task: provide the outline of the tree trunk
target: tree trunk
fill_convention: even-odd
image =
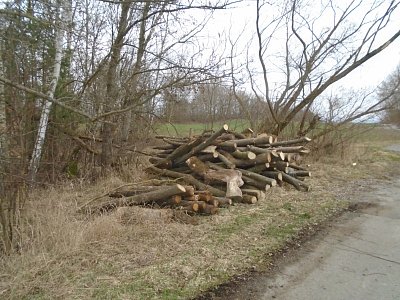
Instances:
[[[275,179],[270,178],[253,172],[247,170],[241,169],[237,169],[244,175],[253,179],[254,180],[267,184],[271,186],[276,186],[277,183]]]
[[[198,137],[196,140],[180,146],[174,150],[173,151],[172,153],[168,155],[165,159],[161,160],[155,164],[156,167],[165,168],[171,167],[174,160],[190,151],[192,149],[202,143],[202,137]]]
[[[256,158],[256,154],[250,151],[241,151],[237,150],[232,153],[232,154],[235,158],[247,160],[254,160]]]
[[[309,186],[302,182],[302,181],[295,178],[285,173],[281,173],[283,177],[283,181],[284,181],[294,186],[297,190],[301,190],[304,189],[305,191],[309,191]]]
[[[312,140],[310,138],[306,137],[302,137],[300,138],[286,141],[282,141],[269,144],[271,145],[269,146],[273,147],[288,146],[297,144],[302,143],[308,143]]]
[[[218,203],[218,207],[230,207],[228,206],[232,205],[232,200],[230,198],[222,197],[213,197]]]
[[[243,194],[249,195],[257,197],[257,200],[260,201],[264,201],[266,198],[265,192],[258,189],[242,189]]]
[[[253,204],[257,203],[257,197],[255,196],[244,194],[242,198],[242,203]]]
[[[206,190],[210,191],[213,195],[223,197],[225,196],[225,192],[213,187],[203,183],[192,176],[188,174],[184,174],[164,169],[160,169],[154,166],[151,166],[147,168],[148,171],[156,173],[160,175],[162,175],[174,178],[181,178],[181,179],[189,184],[196,186],[198,189],[202,190]]]
[[[235,196],[240,196],[242,195],[241,191],[239,187],[244,184],[241,178],[241,173],[236,170],[222,168],[218,170],[214,170],[210,169],[207,165],[194,156],[194,157],[189,158],[186,162],[190,169],[191,168],[193,172],[203,177],[206,182],[218,181],[227,183],[227,190],[226,197]]]
[[[245,139],[233,140],[227,141],[220,144],[219,146],[231,146],[234,144],[236,144],[236,146],[241,146],[256,145],[271,144],[273,140],[273,137],[271,136],[261,136],[263,137]]]
[[[129,206],[150,203],[154,201],[164,200],[170,202],[170,197],[177,195],[183,195],[186,191],[184,186],[177,184],[172,186],[168,186],[157,190],[132,196],[131,197],[121,198],[114,199],[102,204],[98,207],[92,210],[91,212],[103,212],[108,211],[115,208],[123,206]]]
[[[106,76],[106,95],[104,103],[104,113],[110,112],[115,108],[115,104],[118,96],[117,81],[117,69],[121,56],[121,51],[124,45],[124,40],[127,33],[126,31],[128,24],[128,17],[131,5],[131,1],[123,1],[121,5],[121,13],[118,26],[118,31],[111,47],[111,52],[110,59]],[[105,174],[110,167],[112,162],[113,129],[113,117],[110,116],[105,118],[103,124],[101,133],[102,143],[101,163],[103,175]]]
[[[6,102],[4,96],[0,98],[0,197],[3,198],[5,194],[5,177],[7,173],[7,157],[9,157],[8,153],[7,140],[7,136],[6,107]],[[3,64],[3,60],[0,60],[0,76],[4,76],[3,72],[4,68]],[[0,84],[0,95],[5,95],[5,88],[4,84]],[[0,221],[2,220],[1,211],[0,212]],[[1,201],[0,203],[0,211],[1,209]],[[2,49],[3,51],[6,51]]]
[[[151,1],[147,1],[144,5],[143,11],[141,16],[142,20],[140,27],[139,38],[136,57],[136,61],[134,67],[132,77],[132,82],[130,87],[133,97],[128,98],[124,103],[124,107],[131,106],[133,103],[133,99],[137,98],[139,78],[139,74],[142,64],[142,62],[147,44],[151,36],[151,32],[148,38],[145,37],[146,31],[146,20],[148,16],[150,9]],[[132,110],[128,110],[122,117],[123,119],[121,132],[121,136],[123,141],[127,141],[130,133],[132,120],[133,115]]]
[[[236,167],[234,163],[232,162],[226,157],[222,154],[217,151],[215,152],[217,155],[218,159],[220,159],[226,166],[227,167],[230,169],[234,169]]]
[[[200,144],[193,148],[186,154],[181,157],[174,162],[176,164],[182,163],[192,156],[193,156],[199,152],[206,148],[214,142],[221,134],[225,133],[228,129],[228,125],[224,124],[221,129],[213,134]]]
[[[39,124],[38,132],[29,168],[28,179],[29,183],[32,184],[36,181],[36,175],[39,167],[44,143],[46,135],[49,117],[52,105],[52,101],[44,100],[45,101],[43,106]],[[51,81],[47,95],[51,98],[54,98],[56,88],[60,75],[61,64],[62,56],[62,51],[65,22],[67,22],[63,16],[59,16],[56,23],[55,48],[55,56]],[[58,7],[59,12],[57,13],[62,15],[66,12],[61,11],[61,7]]]

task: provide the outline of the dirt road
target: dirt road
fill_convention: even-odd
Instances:
[[[253,281],[249,282],[228,297],[232,299],[285,299],[289,300],[330,299],[400,299],[400,177],[391,182],[376,186],[368,192],[359,195],[358,200],[364,208],[355,212],[345,214],[338,220],[326,234],[303,245],[296,258],[286,263],[272,276],[261,276]],[[391,146],[391,151],[400,151],[400,146]]]

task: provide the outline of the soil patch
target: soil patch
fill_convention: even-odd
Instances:
[[[348,208],[348,211],[354,212],[359,211],[361,211],[372,208],[377,208],[380,206],[376,203],[366,202],[354,202],[350,204]]]

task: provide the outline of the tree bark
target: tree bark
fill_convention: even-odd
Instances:
[[[301,138],[285,141],[275,142],[277,143],[271,143],[270,146],[271,147],[288,146],[297,144],[302,143],[307,143],[311,141],[311,139],[307,137],[301,137]]]
[[[242,176],[242,178],[245,183],[244,187],[245,186],[248,185],[253,186],[259,189],[267,191],[265,190],[267,190],[272,186],[268,184],[267,183],[258,181],[259,180],[253,180],[255,179],[246,176]]]
[[[224,169],[222,168],[218,170],[212,170],[205,164],[196,157],[190,157],[186,162],[190,169],[191,168],[193,172],[203,177],[206,182],[218,181],[227,183],[227,190],[226,197],[235,196],[240,196],[242,195],[241,191],[239,187],[244,184],[241,178],[241,173],[236,170],[228,169]]]
[[[217,156],[219,160],[220,160],[230,169],[235,169],[236,165],[232,162],[226,157],[222,154],[220,152],[216,151]]]
[[[257,197],[257,200],[260,201],[264,201],[266,198],[265,192],[258,189],[249,189],[245,188],[247,189],[242,189],[243,194],[245,194]]]
[[[276,180],[259,174],[247,170],[241,169],[237,169],[244,175],[254,180],[259,181],[263,183],[267,184],[271,186],[276,186],[277,184]]]
[[[177,184],[172,186],[168,186],[151,192],[143,193],[129,197],[123,198],[119,198],[112,200],[100,205],[98,208],[91,210],[91,212],[105,212],[118,207],[124,206],[128,206],[144,204],[159,200],[164,200],[176,195],[183,195],[186,191],[184,186]]]
[[[43,105],[40,119],[39,124],[37,136],[29,167],[28,178],[28,182],[32,185],[36,179],[36,175],[39,168],[44,143],[46,135],[50,112],[52,106],[52,102],[44,99],[44,105]],[[64,16],[65,12],[59,5],[58,10],[58,15],[56,19],[58,24],[55,25],[56,30],[55,39],[55,54],[52,77],[47,95],[51,100],[52,98],[53,100],[60,74],[63,46],[63,38],[65,30],[66,21]]]
[[[182,200],[180,204],[179,203],[179,207],[181,207],[181,209],[189,213],[197,213],[199,210],[199,205],[198,201],[190,201]]]
[[[255,196],[244,194],[242,198],[242,203],[253,204],[257,203],[257,197]]]
[[[204,206],[200,207],[199,212],[203,214],[213,215],[218,213],[219,209],[213,205],[205,204]]]
[[[206,190],[210,191],[213,195],[223,197],[225,196],[225,192],[213,187],[203,183],[192,176],[188,174],[184,174],[172,171],[171,170],[161,169],[154,166],[147,167],[147,171],[156,173],[157,174],[174,178],[180,178],[187,183],[197,187],[200,190]]]
[[[128,16],[132,2],[128,1],[123,1],[121,4],[121,13],[119,21],[117,34],[111,47],[111,53],[106,76],[106,95],[103,105],[104,109],[103,114],[113,110],[118,97],[117,80],[117,71],[121,56],[121,52],[124,45],[124,40],[127,33],[126,31],[128,24]],[[110,167],[112,162],[112,150],[114,130],[113,119],[112,115],[104,118],[101,132],[102,144],[101,162],[103,175]]]
[[[255,173],[259,173],[265,170],[270,167],[270,163],[261,163],[263,164],[259,164],[253,167],[247,169],[247,170]]]
[[[309,154],[311,150],[303,146],[286,146],[288,147],[283,147],[271,148],[274,150],[279,152],[288,153],[294,153]]]
[[[225,197],[213,197],[218,203],[218,207],[230,207],[228,206],[232,205],[232,199]]]
[[[241,151],[237,150],[232,153],[232,156],[239,159],[250,160],[254,160],[256,158],[256,154],[250,151]]]
[[[213,134],[200,144],[191,149],[190,151],[181,157],[175,160],[174,163],[177,165],[185,161],[210,145],[222,134],[226,132],[228,129],[228,125],[224,124],[221,129],[216,132]]]
[[[284,173],[288,173],[289,169],[289,167],[288,169],[289,164],[288,162],[280,161],[269,162],[270,168],[278,170],[284,172]]]
[[[296,176],[305,177],[311,177],[311,172],[307,171],[297,170],[289,170],[288,175],[289,175],[293,177],[298,177]]]
[[[157,163],[154,165],[157,167],[164,168],[168,168],[173,166],[173,161],[181,156],[185,154],[193,148],[197,146],[202,143],[203,139],[200,135],[196,140],[192,141],[180,146],[177,148],[169,155],[163,160],[161,160]]]
[[[238,159],[237,159],[227,152],[222,150],[220,150],[221,154],[225,156],[226,160],[227,159],[237,167],[252,167],[263,163],[267,163],[271,161],[271,154],[269,153],[264,153],[257,155],[255,159],[248,160]]]
[[[273,140],[273,137],[271,136],[263,136],[263,137],[244,139],[232,140],[221,143],[217,146],[225,147],[224,146],[232,147],[234,143],[237,147],[241,146],[256,145],[271,144]]]
[[[276,171],[265,171],[261,172],[261,174],[267,177],[273,178],[274,179],[278,181],[282,181],[283,177],[282,176],[282,172]]]
[[[310,187],[303,182],[302,181],[295,178],[285,173],[281,173],[283,177],[283,181],[284,181],[292,185],[298,190],[300,190],[300,191],[304,189],[305,191],[309,191]]]

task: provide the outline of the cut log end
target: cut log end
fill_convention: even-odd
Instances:
[[[215,199],[218,203],[218,207],[227,207],[231,205],[232,205],[232,199],[224,197],[214,197],[214,201]]]
[[[242,199],[242,203],[253,204],[257,203],[257,198],[256,196],[248,195],[244,194],[246,195],[243,195]]]
[[[186,188],[183,186],[179,184],[176,184],[176,187],[183,193],[187,192],[186,191]]]
[[[251,152],[250,153],[249,151],[247,156],[249,160],[253,160],[257,158],[255,157],[257,157],[255,153]]]
[[[185,191],[184,195],[189,196],[193,196],[195,192],[195,190],[193,186],[184,186],[185,190]]]

